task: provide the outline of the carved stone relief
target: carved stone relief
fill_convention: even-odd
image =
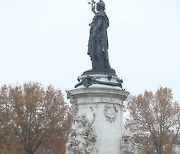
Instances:
[[[105,104],[104,113],[104,114],[106,118],[109,122],[114,122],[117,116],[118,111],[114,103],[110,103],[106,105]]]
[[[71,106],[72,105],[73,116],[76,116],[78,112],[79,108],[79,107],[76,102],[77,102],[74,98],[70,93],[69,91],[66,91],[67,95],[67,99],[71,100],[70,101]]]
[[[86,118],[86,114],[83,114],[75,117],[74,121],[74,125],[72,127],[71,131],[69,135],[69,141],[67,145],[67,154],[96,154],[97,151],[94,144],[96,144],[95,143],[97,136],[95,132],[94,127],[92,126],[95,120],[95,116],[94,111],[93,113],[93,117],[92,121],[90,121]],[[94,110],[91,108],[92,111]]]

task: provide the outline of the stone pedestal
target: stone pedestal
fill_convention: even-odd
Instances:
[[[94,153],[101,154],[120,154],[121,141],[122,137],[123,129],[123,102],[127,97],[130,93],[117,86],[120,80],[117,76],[112,76],[110,77],[106,75],[100,74],[96,74],[88,76],[81,76],[79,80],[82,84],[79,84],[77,88],[73,90],[67,92],[74,111],[74,122],[69,136],[69,140],[67,146],[67,154],[96,154]]]

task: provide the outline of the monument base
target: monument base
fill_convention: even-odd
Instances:
[[[84,72],[83,73],[82,75],[86,75],[99,74],[109,75],[116,76],[116,73],[114,69],[110,68],[106,68],[102,69],[98,70],[100,69],[91,69]]]
[[[120,80],[117,76],[113,76],[109,77],[105,74],[89,74],[91,81],[87,81],[87,75],[83,75],[79,77],[79,83],[83,83],[77,86],[77,88],[69,91],[67,91],[68,97],[72,105],[74,113],[74,122],[72,126],[71,132],[69,135],[69,139],[67,145],[67,152],[66,154],[70,153],[77,154],[87,154],[85,153],[94,154],[119,154],[120,152],[122,133],[123,135],[123,106],[124,108],[123,102],[130,93],[122,89],[122,87],[118,86]],[[106,84],[100,84],[102,83],[108,83]],[[86,81],[88,82],[81,82]],[[93,82],[98,81],[95,83]]]

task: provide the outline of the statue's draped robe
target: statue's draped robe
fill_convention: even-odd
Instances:
[[[103,70],[109,68],[110,68],[109,60],[108,55],[108,42],[107,29],[109,25],[109,21],[107,16],[105,12],[102,10],[101,10],[94,16],[93,21],[90,25],[91,27],[90,31],[90,35],[88,45],[88,54],[91,58],[92,62],[92,68],[95,70]]]

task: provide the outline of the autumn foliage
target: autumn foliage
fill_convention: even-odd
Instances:
[[[51,86],[45,88],[38,83],[26,83],[22,86],[15,86],[15,87],[4,85],[0,90],[0,153],[7,154],[25,154],[23,153],[30,154],[48,154],[65,154],[65,145],[67,138],[67,131],[71,123],[71,113],[70,109],[68,105],[64,100],[63,96],[60,90],[56,90]]]
[[[180,133],[180,106],[177,102],[173,102],[173,97],[171,89],[161,87],[154,93],[150,91],[145,91],[143,95],[140,95],[132,97],[128,100],[128,104],[127,104],[129,112],[130,112],[130,117],[127,121],[126,126],[128,127],[134,132],[136,141],[144,145],[147,154],[151,154],[155,153],[160,154],[171,154],[172,152],[172,148],[175,143],[177,137]]]

